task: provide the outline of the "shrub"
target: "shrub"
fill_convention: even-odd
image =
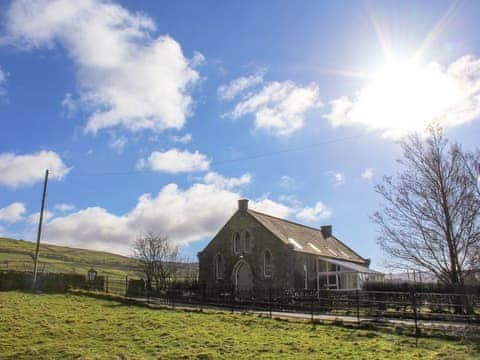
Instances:
[[[134,279],[129,279],[128,282],[127,292],[126,295],[131,297],[140,296],[144,295],[145,289],[145,281],[142,279],[138,280]]]
[[[70,288],[82,288],[85,286],[86,280],[85,276],[77,274],[47,273],[37,273],[37,280],[36,289],[48,293],[64,293]],[[33,274],[24,272],[12,271],[8,271],[6,272],[0,272],[0,291],[6,291],[19,290],[23,291],[30,290],[33,279]]]

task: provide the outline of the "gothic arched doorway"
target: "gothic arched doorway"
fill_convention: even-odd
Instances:
[[[234,277],[235,287],[236,291],[243,292],[252,291],[253,285],[253,275],[250,267],[248,263],[244,260],[240,260],[235,266]]]

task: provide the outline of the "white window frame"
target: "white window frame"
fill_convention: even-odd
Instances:
[[[326,288],[331,290],[347,290],[360,289],[362,282],[362,276],[368,276],[368,274],[351,270],[347,268],[343,268],[339,265],[328,261],[324,259],[317,259],[317,289],[320,289],[320,277],[326,277]],[[342,289],[340,287],[340,275],[347,275],[346,283],[343,284],[344,288]],[[329,271],[328,266],[330,264],[335,265],[335,271]],[[330,276],[332,276],[335,275],[335,284],[330,284]],[[321,267],[322,261],[326,265]],[[357,286],[351,287],[353,282]],[[354,278],[347,278],[352,275],[354,275]]]

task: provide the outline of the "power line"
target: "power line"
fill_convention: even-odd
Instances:
[[[252,160],[273,156],[286,153],[305,150],[324,145],[358,139],[366,135],[354,135],[354,136],[332,139],[306,145],[287,148],[269,152],[254,154],[254,155],[230,159],[215,161],[211,162],[210,165],[222,165],[230,163]],[[79,177],[98,176],[119,176],[140,174],[157,173],[158,171],[150,169],[139,169],[137,170],[119,171],[87,173],[69,174],[69,177],[75,176]]]

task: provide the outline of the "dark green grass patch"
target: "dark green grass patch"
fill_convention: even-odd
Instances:
[[[0,294],[0,359],[212,359],[421,359],[480,359],[480,347],[472,343],[464,343],[435,339],[420,339],[417,349],[414,338],[366,330],[350,329],[332,326],[312,326],[306,323],[271,320],[254,316],[208,313],[187,312],[179,310],[158,310],[126,305],[113,301],[96,299],[74,295],[36,295],[11,292]]]

